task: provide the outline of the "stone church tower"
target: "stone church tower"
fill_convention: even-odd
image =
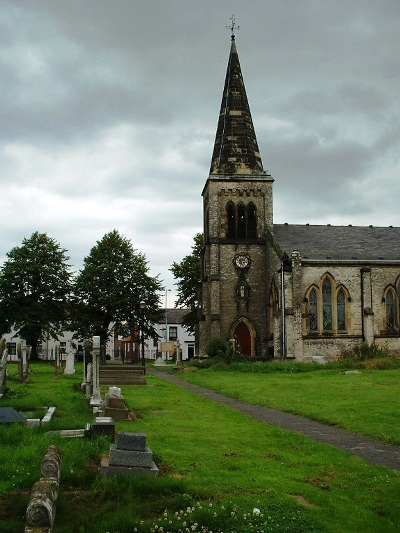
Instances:
[[[267,314],[269,296],[266,289],[269,285],[268,251],[265,235],[272,233],[273,219],[272,190],[273,178],[264,171],[245,89],[234,36],[233,35],[209,176],[203,190],[204,246],[199,334],[199,355],[205,355],[208,341],[216,337],[235,340],[236,344],[244,354],[250,357],[264,357],[268,355],[268,342],[272,335]]]

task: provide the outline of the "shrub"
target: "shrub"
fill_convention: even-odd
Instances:
[[[222,361],[227,364],[247,360],[240,351],[236,350],[228,340],[221,338],[214,338],[208,343],[207,348],[207,354],[211,357]]]
[[[369,344],[365,342],[359,344],[348,350],[343,351],[341,355],[341,359],[352,359],[358,361],[363,361],[378,358],[382,358],[389,357],[389,350],[385,347],[380,347],[374,344]]]
[[[214,358],[223,356],[228,350],[229,348],[229,342],[225,339],[217,337],[210,340],[207,345],[206,350],[208,356]]]

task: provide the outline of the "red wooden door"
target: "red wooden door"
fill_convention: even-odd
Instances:
[[[251,357],[251,337],[249,329],[244,322],[240,322],[236,327],[234,333],[234,337],[242,354]]]

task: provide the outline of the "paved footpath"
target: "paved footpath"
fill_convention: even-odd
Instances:
[[[273,409],[241,402],[222,395],[211,390],[188,383],[165,371],[152,369],[148,369],[149,373],[196,394],[238,410],[253,418],[288,430],[300,432],[312,440],[323,443],[330,444],[345,451],[353,453],[374,464],[383,466],[400,471],[400,447],[387,445],[377,440],[355,434],[333,426],[325,425],[302,416],[287,413]]]

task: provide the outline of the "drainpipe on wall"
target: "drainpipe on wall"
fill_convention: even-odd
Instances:
[[[361,287],[361,323],[362,341],[365,342],[365,338],[364,317],[364,275],[365,269],[361,267],[360,271]]]
[[[286,334],[285,311],[285,293],[284,280],[285,282],[284,273],[284,263],[282,260],[281,265],[281,306],[282,328],[282,340],[281,344],[282,348],[282,359],[285,360],[286,358]]]

